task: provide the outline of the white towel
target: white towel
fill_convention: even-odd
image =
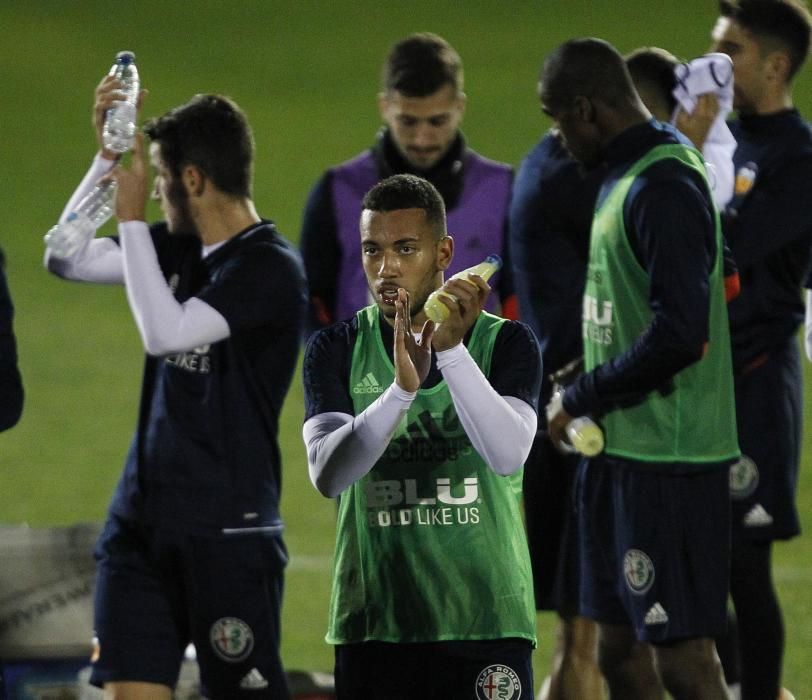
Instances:
[[[673,123],[680,108],[690,113],[695,109],[698,96],[708,93],[714,93],[719,101],[719,112],[710,129],[702,149],[705,158],[709,166],[708,170],[714,190],[714,200],[721,211],[733,195],[734,175],[733,156],[737,143],[726,123],[726,119],[733,106],[733,67],[730,57],[721,53],[710,53],[676,66],[675,73],[677,84],[672,93],[679,104],[672,118]]]

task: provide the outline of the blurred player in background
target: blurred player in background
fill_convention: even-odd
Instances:
[[[14,310],[5,274],[5,254],[0,248],[0,431],[7,430],[17,424],[21,416],[24,399],[24,390],[18,364],[16,342],[13,329],[13,322]]]
[[[376,303],[311,337],[304,357],[305,423],[303,428],[311,479],[323,496],[341,495],[327,641],[336,645],[336,687],[340,700],[380,700],[504,698],[533,700],[531,652],[535,640],[532,579],[526,541],[520,513],[521,469],[536,430],[541,366],[537,342],[527,326],[482,312],[489,288],[480,277],[442,281],[454,253],[454,240],[447,235],[443,198],[430,183],[413,175],[397,175],[380,182],[364,197],[360,239],[364,272]],[[451,315],[437,327],[425,317],[424,304],[430,293],[441,286],[457,299],[446,301]]]
[[[147,354],[138,422],[133,442],[98,545],[95,625],[98,641],[91,681],[105,687],[105,697],[138,700],[170,699],[186,644],[194,642],[206,696],[219,699],[289,697],[279,653],[281,595],[286,557],[279,508],[281,465],[277,437],[279,413],[295,367],[306,303],[303,269],[297,254],[269,221],[259,217],[251,200],[253,137],[244,113],[231,100],[216,95],[199,95],[147,125],[156,177],[153,191],[167,220],[148,227],[144,213],[150,185],[143,138],[139,133],[130,168],[115,164],[114,154],[102,150],[63,214],[63,220],[100,176],[114,177],[118,184],[115,207],[119,237],[93,239],[70,258],[45,257],[49,270],[67,279],[123,285]],[[99,143],[105,113],[119,94],[117,81],[107,76],[97,89],[94,118]]]
[[[724,233],[741,275],[741,295],[730,304],[730,317],[738,430],[743,456],[731,471],[733,553],[731,575],[731,595],[738,617],[743,700],[773,700],[779,693],[784,642],[783,620],[771,573],[772,541],[795,537],[800,531],[795,499],[802,434],[802,378],[796,333],[805,316],[801,287],[809,271],[812,219],[808,203],[812,169],[812,130],[792,105],[792,81],[807,57],[810,41],[810,13],[801,0],[725,0],[713,31],[714,49],[731,55],[735,79],[734,104],[739,118],[729,125],[738,143],[734,156],[736,178],[734,196],[721,216]]]
[[[300,243],[310,288],[312,330],[349,317],[370,302],[364,275],[358,263],[360,252],[357,227],[364,195],[377,181],[397,173],[413,173],[430,181],[442,195],[447,212],[449,232],[456,240],[456,250],[449,274],[473,266],[493,252],[503,257],[505,265],[490,282],[498,293],[487,301],[487,310],[501,308],[502,315],[514,319],[517,312],[506,254],[506,228],[512,171],[509,165],[488,160],[469,148],[460,129],[466,103],[461,57],[443,38],[429,32],[410,35],[393,46],[383,68],[381,91],[377,101],[383,125],[373,146],[347,162],[329,169],[312,189],[304,212]]]

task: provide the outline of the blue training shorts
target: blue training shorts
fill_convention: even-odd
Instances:
[[[602,623],[632,626],[639,641],[659,643],[689,638],[712,637],[725,630],[729,579],[730,541],[728,470],[724,468],[697,474],[678,475],[632,469],[622,460],[599,457],[582,462],[577,482],[581,547],[581,584],[580,613]]]
[[[529,641],[522,639],[494,639],[496,640],[407,643],[368,642],[338,645],[335,649],[335,679],[337,700],[503,700],[533,700],[532,647]]]
[[[114,681],[141,681],[175,687],[184,650],[190,641],[195,644],[202,683],[209,697],[217,699],[258,698],[285,699],[289,696],[279,654],[280,614],[284,567],[288,558],[279,534],[257,533],[208,537],[152,528],[110,515],[96,547],[97,575],[95,598],[95,628],[99,646],[90,681],[97,686]]]
[[[732,524],[734,540],[770,541],[795,537],[800,531],[796,500],[802,433],[802,393],[803,381],[797,340],[793,337],[769,355],[762,364],[735,378],[737,425],[742,459],[730,469],[730,487],[732,502]]]

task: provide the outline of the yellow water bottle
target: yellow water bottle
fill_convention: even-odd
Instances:
[[[564,428],[566,439],[561,446],[563,450],[573,453],[579,453],[590,458],[602,452],[604,448],[604,435],[600,426],[589,416],[580,416],[572,419]],[[559,387],[553,394],[546,408],[548,422],[562,409],[563,388]]]
[[[576,452],[588,457],[594,456],[603,451],[604,445],[604,438],[603,431],[588,415],[575,418],[568,423],[565,429],[565,432],[572,447]]]
[[[477,275],[486,281],[502,267],[502,259],[497,255],[490,255],[482,262],[452,275],[450,279],[462,279],[472,284],[468,279],[468,275]],[[436,323],[441,323],[449,317],[449,308],[438,299],[441,294],[456,301],[455,297],[447,292],[438,289],[430,294],[424,305],[424,309],[428,318]]]

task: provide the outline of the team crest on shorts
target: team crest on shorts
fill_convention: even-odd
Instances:
[[[210,641],[213,649],[220,658],[227,662],[235,663],[244,660],[252,651],[254,644],[253,632],[247,623],[240,619],[231,617],[225,617],[217,620],[212,626],[210,632]]]
[[[741,500],[746,498],[753,494],[757,487],[759,482],[759,473],[756,463],[750,458],[743,454],[739,461],[734,464],[730,467],[729,480],[731,498],[735,500]]]
[[[510,667],[496,663],[487,667],[481,671],[476,681],[476,696],[478,700],[516,700],[520,697],[522,687],[517,673]]]
[[[655,577],[655,572],[653,563],[649,556],[643,551],[636,549],[630,549],[625,553],[623,562],[624,574],[627,586],[633,594],[640,595],[644,594],[652,587]]]

